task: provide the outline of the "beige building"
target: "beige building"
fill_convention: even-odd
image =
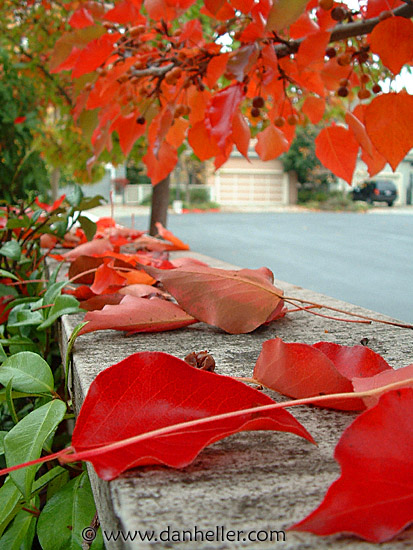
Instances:
[[[213,200],[223,206],[279,206],[297,203],[297,179],[295,173],[284,173],[281,160],[277,159],[263,162],[252,148],[249,153],[250,162],[238,152],[234,150],[230,157],[224,165],[216,171],[211,163],[207,178],[207,185],[211,187]]]

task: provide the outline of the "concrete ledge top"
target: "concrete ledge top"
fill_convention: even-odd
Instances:
[[[339,475],[339,468],[333,457],[334,448],[344,429],[357,415],[310,407],[298,407],[289,411],[308,429],[318,443],[317,447],[291,434],[263,432],[248,432],[234,435],[209,447],[199,455],[192,465],[179,471],[164,467],[146,467],[133,470],[110,482],[101,481],[88,464],[100,521],[104,531],[154,532],[154,537],[169,538],[177,531],[213,531],[213,539],[195,542],[163,541],[141,542],[138,534],[134,541],[104,541],[108,549],[138,549],[161,548],[215,550],[246,548],[302,550],[309,549],[361,549],[378,547],[350,536],[336,535],[321,538],[307,533],[286,532],[284,542],[282,534],[270,541],[270,531],[282,531],[303,518],[320,503],[328,487]],[[75,406],[78,411],[90,384],[100,371],[138,351],[163,351],[182,358],[192,351],[208,350],[216,360],[218,374],[250,377],[263,341],[279,336],[287,342],[302,342],[310,344],[323,340],[352,346],[367,338],[369,347],[381,354],[394,368],[408,365],[413,354],[412,336],[409,330],[376,323],[370,325],[339,322],[318,317],[306,312],[296,312],[266,327],[262,327],[249,334],[231,335],[202,323],[171,332],[137,334],[131,337],[115,331],[101,331],[81,336],[76,342],[73,356],[72,393]],[[287,294],[383,319],[387,317],[281,281],[274,281]],[[411,548],[413,543],[413,529],[410,528],[393,541],[379,545],[384,550]],[[261,542],[222,540],[222,534],[228,530],[260,533]],[[74,327],[82,320],[81,316],[65,316],[62,322],[62,352]],[[223,262],[190,252],[174,253],[175,257],[187,255],[203,260],[213,267],[235,268]],[[283,398],[274,392],[267,392],[277,401]]]

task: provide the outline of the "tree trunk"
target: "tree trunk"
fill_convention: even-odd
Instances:
[[[156,235],[157,231],[155,223],[159,222],[166,227],[167,221],[167,214],[169,202],[169,188],[170,178],[168,174],[166,178],[153,187],[152,194],[150,227],[149,232],[150,235]]]
[[[53,201],[57,200],[58,196],[59,183],[60,177],[60,169],[58,168],[54,168],[51,175],[50,182],[51,187],[52,201]]]

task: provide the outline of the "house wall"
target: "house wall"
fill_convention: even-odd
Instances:
[[[283,171],[283,167],[281,161],[277,159],[264,162],[260,160],[253,150],[250,155],[250,162],[235,151],[224,165],[216,171],[210,170],[207,179],[208,184],[213,187],[216,202],[224,206],[276,205],[280,206],[297,202],[297,192],[296,179]]]

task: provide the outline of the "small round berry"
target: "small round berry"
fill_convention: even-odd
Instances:
[[[347,87],[349,84],[349,80],[347,78],[343,78],[339,81],[339,85],[342,87]]]
[[[351,54],[347,53],[342,53],[344,54],[340,54],[337,58],[337,63],[341,66],[346,66],[350,64],[352,59],[352,58]]]
[[[136,123],[140,125],[141,125],[145,124],[146,120],[145,117],[141,116],[140,116],[136,119]]]
[[[287,123],[292,126],[293,126],[297,125],[299,121],[298,116],[294,114],[290,114],[287,118]]]
[[[337,91],[337,95],[340,97],[347,97],[349,94],[349,90],[348,88],[344,86],[340,86]]]
[[[265,103],[265,101],[263,97],[259,96],[253,98],[252,103],[253,107],[260,109],[260,108],[264,107]]]
[[[369,60],[369,56],[367,52],[365,51],[361,51],[357,56],[358,62],[360,63],[364,63],[368,61]]]
[[[285,125],[285,121],[284,117],[280,116],[274,120],[275,127],[276,126],[280,128],[284,126]]]
[[[340,6],[335,6],[331,11],[331,16],[333,20],[340,22],[344,20],[347,16],[347,12],[348,13],[346,9]]]
[[[334,4],[334,0],[319,0],[319,2],[318,4],[320,8],[326,11],[327,11],[331,10]]]
[[[255,118],[259,117],[261,113],[259,108],[255,107],[254,106],[251,110],[251,116]]]
[[[364,100],[362,99],[367,99],[371,96],[371,92],[368,90],[364,88],[361,88],[358,92],[358,98]]]
[[[325,55],[330,59],[336,57],[337,53],[334,47],[330,47],[326,49]]]
[[[365,84],[369,82],[370,80],[370,76],[368,74],[364,73],[360,76],[360,79],[361,83]]]
[[[374,94],[377,94],[381,92],[382,90],[381,86],[379,86],[381,85],[377,83],[373,85],[372,90]]]

